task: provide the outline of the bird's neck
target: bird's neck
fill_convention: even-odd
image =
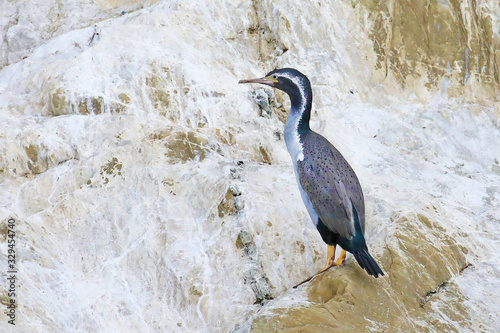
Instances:
[[[309,123],[312,105],[312,91],[306,91],[302,89],[295,93],[289,94],[291,102],[291,107],[289,116],[286,121],[291,118],[296,124],[296,130],[300,132],[305,132],[310,131]]]
[[[285,125],[285,143],[294,163],[298,160],[303,160],[301,137],[311,131],[309,125],[312,102],[312,92],[303,92],[301,91],[295,94],[289,94],[291,101],[291,109]]]

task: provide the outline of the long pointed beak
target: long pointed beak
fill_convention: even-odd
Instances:
[[[276,82],[267,79],[265,78],[257,78],[255,79],[241,80],[238,82],[239,84],[246,83],[257,83],[269,85],[272,85]]]

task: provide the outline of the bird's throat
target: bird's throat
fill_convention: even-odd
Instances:
[[[290,112],[285,125],[285,140],[287,148],[291,156],[294,163],[298,161],[303,159],[303,149],[301,141],[302,136],[310,132],[309,122],[310,116],[310,109],[296,110],[292,104]],[[302,107],[306,106],[303,103]]]
[[[285,143],[294,163],[304,158],[301,137],[305,135],[311,131],[309,125],[312,102],[312,92],[309,86],[308,90],[304,85],[297,84],[295,89],[287,92],[290,98],[291,103],[291,107],[285,126]]]

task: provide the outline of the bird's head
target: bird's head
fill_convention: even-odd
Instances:
[[[283,91],[288,94],[291,98],[296,97],[301,97],[305,99],[307,95],[311,95],[311,87],[310,82],[306,76],[297,70],[290,68],[284,68],[282,69],[277,69],[270,72],[264,77],[260,78],[245,80],[240,80],[239,83],[258,83],[268,85]]]

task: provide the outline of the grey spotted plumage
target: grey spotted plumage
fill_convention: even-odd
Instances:
[[[328,263],[318,274],[339,263],[334,261],[335,248],[337,244],[344,250],[352,253],[359,265],[371,275],[377,277],[384,274],[369,252],[364,238],[365,224],[365,216],[364,199],[360,183],[354,171],[338,150],[324,137],[310,129],[309,125],[312,103],[312,91],[309,79],[297,70],[289,68],[275,70],[267,74],[264,78],[240,81],[240,83],[259,83],[268,85],[284,91],[289,95],[291,103],[291,109],[285,125],[285,141],[292,160],[300,192],[305,205],[324,242],[329,245],[329,254]]]

